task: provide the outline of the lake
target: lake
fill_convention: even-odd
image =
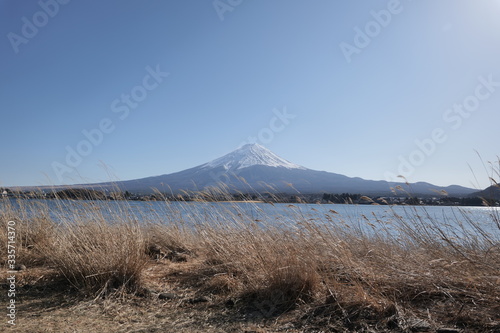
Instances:
[[[336,225],[364,233],[396,232],[403,225],[412,228],[420,228],[424,227],[440,228],[454,235],[461,235],[478,232],[478,228],[489,233],[495,239],[499,239],[500,230],[497,223],[500,219],[500,208],[494,207],[403,206],[323,204],[274,204],[250,202],[174,202],[152,201],[115,201],[31,200],[6,199],[15,210],[23,206],[28,216],[40,215],[40,210],[45,211],[56,221],[70,222],[78,218],[92,220],[99,216],[111,221],[135,220],[141,223],[180,223],[190,226],[204,224],[251,223],[265,227],[269,225],[289,226],[294,227],[305,221],[320,224]],[[5,199],[0,201],[0,208],[4,209],[6,203]]]
[[[441,224],[465,224],[471,220],[491,230],[493,220],[499,217],[500,211],[498,207],[401,206],[322,204],[274,204],[250,202],[189,202],[139,201],[96,201],[82,200],[78,201],[70,200],[24,200],[8,199],[13,207],[26,206],[31,214],[37,215],[39,208],[46,210],[54,220],[71,219],[76,214],[88,215],[91,219],[96,212],[100,215],[112,220],[115,216],[125,214],[130,218],[145,222],[156,222],[160,223],[179,222],[195,225],[199,223],[227,221],[229,217],[247,222],[252,221],[264,224],[273,223],[293,224],[304,220],[322,223],[329,221],[335,221],[347,224],[353,227],[381,223],[389,224],[402,219],[409,222],[417,220]],[[5,205],[5,201],[0,201],[0,209]]]

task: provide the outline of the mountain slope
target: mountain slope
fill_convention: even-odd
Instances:
[[[197,191],[222,186],[231,192],[255,192],[318,193],[324,192],[333,193],[360,193],[370,195],[392,195],[391,188],[399,185],[408,190],[413,194],[436,195],[440,191],[447,191],[449,195],[458,196],[470,194],[475,190],[459,186],[441,187],[422,182],[411,184],[409,188],[403,183],[390,184],[385,181],[366,180],[359,178],[353,178],[330,172],[312,170],[290,162],[278,156],[267,149],[257,144],[251,144],[242,147],[228,154],[209,162],[193,168],[170,174],[114,183],[95,184],[101,186],[116,186],[125,191],[143,193],[147,193],[155,189],[163,192],[174,193],[185,191]]]
[[[498,185],[493,185],[481,191],[473,193],[471,196],[485,198],[483,199],[494,200],[500,200],[500,186]]]

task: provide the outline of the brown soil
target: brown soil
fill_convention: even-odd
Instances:
[[[421,307],[380,304],[380,308],[358,304],[338,303],[333,295],[327,296],[323,302],[304,303],[284,309],[273,308],[272,296],[268,301],[257,301],[250,298],[235,298],[221,288],[211,288],[205,281],[224,280],[223,276],[210,271],[198,269],[204,264],[196,259],[178,263],[165,260],[152,261],[144,271],[144,289],[133,294],[114,291],[110,295],[90,296],[76,290],[54,270],[47,268],[30,268],[16,273],[16,326],[9,325],[5,316],[2,325],[7,331],[18,332],[144,332],[236,332],[258,333],[267,332],[436,332],[500,332],[500,305],[491,303],[478,304],[478,300],[468,299],[457,299],[457,294],[449,298],[439,295],[413,295],[415,299],[422,297]],[[1,276],[2,281],[6,281],[7,273],[3,270]],[[3,294],[7,293],[8,285],[2,283]]]

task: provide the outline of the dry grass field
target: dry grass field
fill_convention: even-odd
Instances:
[[[210,212],[198,217],[199,224],[188,226],[171,211],[166,218],[158,212],[158,221],[140,221],[125,201],[121,213],[111,220],[106,213],[106,201],[96,207],[84,202],[79,209],[54,218],[47,204],[26,200],[18,208],[4,200],[0,216],[1,222],[2,294],[7,295],[10,287],[6,279],[13,274],[16,278],[16,326],[8,324],[9,317],[3,315],[2,329],[23,332],[379,332],[500,332],[500,218],[498,210],[491,209],[492,233],[470,219],[466,219],[468,233],[460,234],[438,223],[430,223],[415,213],[413,218],[395,216],[390,227],[378,228],[376,233],[365,233],[344,223],[336,212],[326,215],[321,224],[294,213],[294,205],[289,206],[294,225],[265,221],[256,221],[236,209],[223,215]],[[16,243],[16,274],[8,272],[8,221],[15,221]],[[6,300],[2,307],[7,315]]]

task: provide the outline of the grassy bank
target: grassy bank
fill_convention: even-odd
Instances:
[[[47,205],[28,200],[20,202],[19,208],[4,200],[0,217],[2,242],[7,243],[7,221],[16,221],[16,260],[18,297],[23,300],[18,313],[18,326],[33,331],[87,331],[97,322],[105,331],[142,332],[317,332],[321,331],[386,332],[452,331],[459,332],[500,332],[500,212],[492,209],[490,230],[465,216],[456,216],[460,223],[441,224],[426,217],[421,208],[408,208],[408,216],[402,217],[395,214],[388,220],[380,220],[375,232],[368,233],[354,227],[333,210],[320,221],[311,220],[293,205],[288,206],[293,225],[269,219],[256,221],[235,205],[232,209],[208,209],[195,218],[196,226],[188,226],[182,219],[182,214],[166,202],[164,211],[153,212],[156,218],[144,222],[125,201],[110,221],[106,201],[96,205],[82,203],[78,208],[55,217]],[[0,250],[4,276],[7,268],[7,248],[4,244]],[[51,322],[59,316],[65,319]]]

